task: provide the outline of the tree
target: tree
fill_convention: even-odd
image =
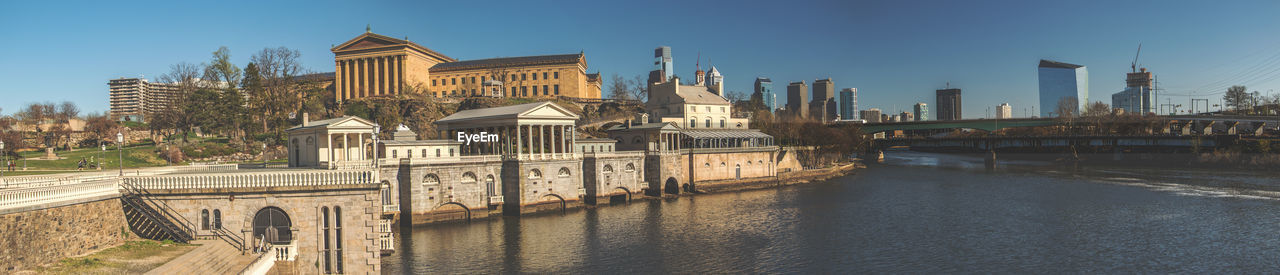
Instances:
[[[735,105],[745,100],[746,96],[742,92],[736,91],[730,91],[725,93],[725,97],[730,103]]]
[[[1079,113],[1079,102],[1077,98],[1071,97],[1062,97],[1058,102],[1054,112],[1058,117],[1067,118],[1071,118],[1077,116]]]
[[[282,135],[281,131],[285,125],[289,116],[295,113],[302,97],[294,92],[296,77],[301,73],[300,52],[296,50],[284,47],[266,48],[250,58],[257,68],[262,89],[258,97],[252,99],[260,103],[258,111],[262,116],[263,132],[274,132],[277,138]]]
[[[242,70],[230,62],[230,51],[224,46],[212,53],[212,58],[208,66],[206,66],[203,79],[211,83],[218,83],[209,88],[215,89],[209,94],[203,96],[199,100],[191,103],[207,106],[205,115],[201,121],[201,127],[210,131],[217,131],[225,134],[234,141],[243,141],[243,135],[238,135],[241,130],[241,124],[246,121],[244,109],[244,95],[236,87],[243,79]]]
[[[265,105],[260,99],[265,97],[265,90],[262,83],[259,71],[255,63],[249,62],[243,71],[244,75],[241,81],[240,86],[248,98],[247,104],[247,108],[255,113],[260,115],[265,113]],[[253,129],[247,123],[241,126],[246,135]],[[262,131],[266,133],[267,127],[265,118],[259,117],[259,120],[263,121],[262,127]]]
[[[1102,101],[1095,101],[1095,102],[1087,104],[1082,116],[1089,117],[1100,117],[1105,116],[1111,114],[1111,109],[1109,105],[1101,102]]]
[[[647,77],[645,74],[639,74],[629,81],[629,86],[631,95],[629,96],[633,99],[642,102],[647,102],[649,92],[648,88]]]
[[[165,125],[181,133],[184,142],[188,141],[187,137],[193,127],[197,126],[195,120],[196,109],[205,108],[201,105],[188,102],[190,95],[203,88],[201,79],[203,66],[182,62],[170,66],[170,72],[160,77],[161,81],[175,86],[175,90],[166,104],[164,109],[160,111],[159,120]]]
[[[1224,104],[1230,108],[1237,111],[1241,108],[1247,106],[1250,96],[1247,90],[1246,86],[1236,85],[1227,89],[1227,90],[1223,97]]]
[[[609,97],[614,99],[629,100],[636,99],[632,97],[632,91],[629,86],[630,84],[627,80],[616,73],[614,73],[610,76],[608,88]]]

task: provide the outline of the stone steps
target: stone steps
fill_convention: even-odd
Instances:
[[[203,240],[191,242],[201,246],[169,262],[146,273],[147,274],[238,274],[255,260],[257,255],[251,254],[241,255],[240,251],[222,240]]]

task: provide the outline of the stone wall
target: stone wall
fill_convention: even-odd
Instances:
[[[686,171],[685,179],[691,182],[699,182],[745,178],[768,177],[774,176],[775,167],[773,162],[775,151],[758,151],[754,152],[699,153],[695,153],[685,159],[692,161],[686,164],[691,166]]]
[[[516,163],[504,164],[503,181],[507,183],[504,187],[504,214],[512,215],[538,212],[562,210],[581,206],[581,198],[586,195],[584,190],[579,190],[582,186],[582,160],[578,159],[565,160],[506,161]],[[567,169],[569,174],[560,174],[561,169]]]
[[[151,199],[165,202],[172,210],[171,214],[178,215],[202,228],[202,213],[207,210],[211,213],[216,210],[222,214],[221,227],[238,234],[252,245],[252,221],[258,212],[269,207],[279,208],[287,215],[292,229],[292,237],[297,243],[296,266],[301,274],[316,274],[323,273],[319,266],[323,265],[322,240],[322,209],[328,210],[336,230],[337,220],[341,220],[344,272],[351,274],[375,274],[380,270],[380,251],[378,243],[378,223],[382,214],[380,192],[377,184],[342,185],[295,187],[154,190]],[[198,234],[209,236],[213,232],[199,227]],[[338,234],[334,233],[330,236],[336,248]]]
[[[0,215],[0,272],[9,273],[21,270],[27,270],[41,265],[56,262],[63,258],[81,255],[100,249],[117,245],[134,236],[128,231],[120,200],[112,198],[56,207]]]
[[[400,218],[408,224],[417,224],[486,218],[491,215],[502,213],[495,207],[490,208],[490,187],[494,196],[501,196],[503,181],[501,174],[502,162],[459,163],[453,164],[436,164],[414,163],[410,160],[403,160],[399,166],[381,168],[382,179],[392,186],[400,209]],[[463,178],[469,174],[475,176],[474,182],[469,178]]]
[[[582,171],[585,190],[587,194],[584,198],[584,202],[591,205],[601,203],[597,198],[607,198],[618,195],[626,195],[621,198],[629,201],[633,194],[640,194],[648,185],[645,181],[643,156],[639,155],[627,156],[612,156],[608,154],[594,154],[593,156],[584,158]],[[608,203],[609,199],[604,199],[603,203]]]

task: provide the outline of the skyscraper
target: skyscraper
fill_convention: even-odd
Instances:
[[[948,88],[936,90],[936,97],[937,119],[942,121],[949,120],[958,120],[962,119],[961,89],[957,88]]]
[[[1011,106],[1007,103],[1002,103],[996,107],[996,119],[1007,119],[1012,118],[1012,110]]]
[[[665,82],[673,77],[674,73],[673,59],[670,46],[662,46],[655,49],[654,56],[655,56],[654,69],[650,72],[648,80],[648,85]]]
[[[1042,117],[1051,117],[1050,113],[1061,116],[1056,112],[1067,111],[1078,114],[1084,105],[1088,103],[1088,75],[1086,66],[1041,59],[1038,67],[1039,85],[1039,103]],[[1074,101],[1074,105],[1068,110],[1058,110],[1064,100]]]
[[[772,82],[769,78],[762,77],[758,77],[755,82],[755,85],[753,97],[758,97],[768,111],[772,113],[777,108],[776,103],[776,96],[772,90],[773,87]]]
[[[715,66],[712,67],[705,76],[705,85],[711,90],[715,91],[716,94],[722,97],[726,97],[723,90],[723,84],[724,78]]]
[[[857,103],[857,88],[844,88],[840,93],[839,107],[840,111],[840,118],[843,120],[853,120],[857,119],[858,110]]]
[[[786,107],[787,111],[797,118],[807,118],[809,114],[808,98],[807,93],[807,86],[803,81],[798,82],[791,82],[787,88],[787,102]]]
[[[834,84],[829,77],[825,79],[818,79],[813,83],[812,100],[809,107],[809,117],[818,121],[827,122],[834,120],[838,112],[835,96],[835,91]]]
[[[865,120],[866,123],[878,123],[882,122],[882,114],[880,109],[876,108],[871,108],[867,110],[860,111],[860,115],[861,119]]]
[[[929,113],[927,104],[922,102],[914,104],[914,116],[915,121],[928,121],[928,117]]]

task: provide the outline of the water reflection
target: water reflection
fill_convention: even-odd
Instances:
[[[1238,273],[1280,269],[1280,201],[1265,193],[1275,185],[1270,174],[1192,170],[1154,171],[1148,168],[1096,167],[1063,167],[1048,163],[1012,163],[987,173],[978,157],[889,152],[886,162],[830,182],[782,188],[659,200],[636,200],[628,204],[554,214],[420,227],[400,234],[398,253],[382,259],[385,273],[814,273],[1173,273]]]

